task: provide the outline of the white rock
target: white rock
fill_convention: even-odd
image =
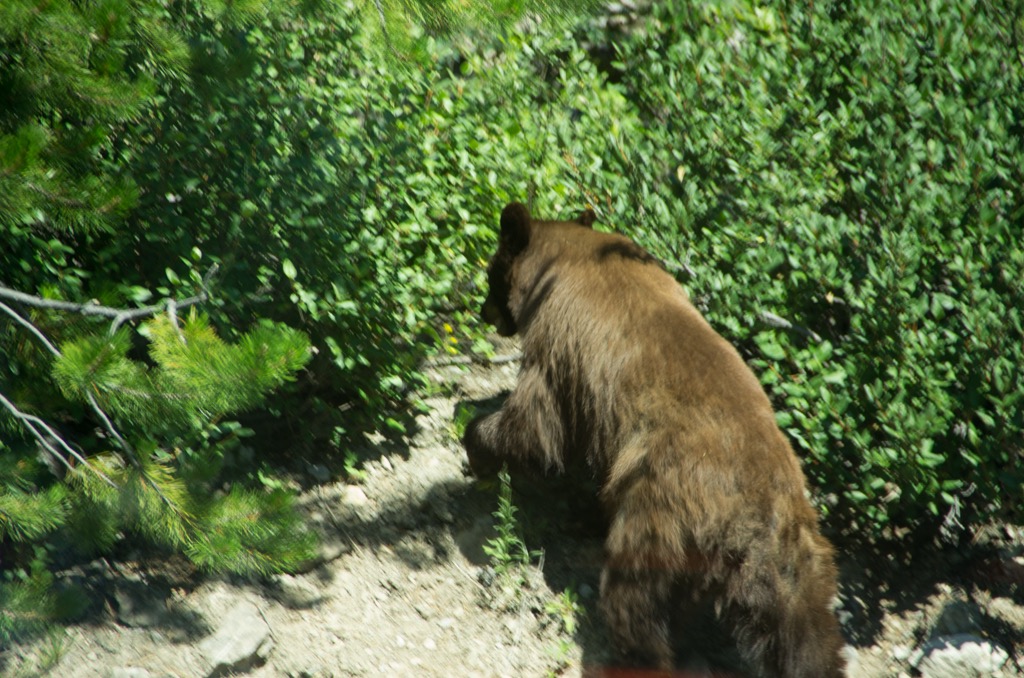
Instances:
[[[936,637],[926,643],[921,649],[915,665],[923,678],[967,678],[989,676],[999,670],[1008,659],[1008,654],[1004,649],[981,637],[969,634],[956,634]]]
[[[225,616],[215,633],[201,642],[198,647],[211,665],[210,675],[221,675],[225,673],[244,671],[252,666],[259,665],[268,657],[273,646],[270,629],[255,605],[247,601],[242,601],[234,606]]]
[[[345,488],[343,495],[343,498],[346,503],[355,507],[362,507],[369,504],[369,500],[364,490],[356,485],[350,485]]]
[[[124,667],[111,670],[108,678],[151,678],[152,674],[147,669],[136,667]]]

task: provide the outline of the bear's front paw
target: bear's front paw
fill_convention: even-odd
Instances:
[[[490,428],[487,419],[494,415],[487,415],[475,419],[469,423],[463,438],[463,443],[466,450],[471,472],[477,479],[484,479],[496,477],[502,466],[502,461],[494,453],[486,438],[485,432]]]

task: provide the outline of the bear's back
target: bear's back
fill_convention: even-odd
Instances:
[[[558,365],[569,382],[589,384],[588,398],[600,436],[593,443],[606,448],[613,439],[621,444],[638,430],[652,429],[676,438],[675,444],[667,443],[682,455],[687,448],[700,447],[740,462],[737,473],[762,473],[802,493],[803,479],[786,440],[777,427],[771,405],[760,383],[732,345],[718,334],[699,313],[676,280],[650,254],[620,234],[601,232],[571,224],[548,223],[533,243],[523,271],[535,283],[538,311],[524,335],[524,352]]]

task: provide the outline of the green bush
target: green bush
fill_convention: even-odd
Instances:
[[[159,147],[149,177],[171,156],[215,211],[199,222],[233,224],[234,240],[202,240],[200,249],[248,278],[229,289],[263,289],[259,314],[301,324],[321,350],[320,378],[340,392],[358,395],[378,413],[413,381],[420,356],[457,344],[456,350],[481,350],[475,314],[498,211],[509,199],[531,200],[538,213],[554,215],[591,204],[604,222],[627,231],[668,263],[715,325],[743,349],[777,401],[781,423],[803,453],[809,475],[837,521],[872,536],[916,526],[928,529],[1013,513],[1021,503],[1021,281],[1024,277],[1019,231],[1022,214],[1021,63],[1013,45],[1022,28],[1000,7],[948,2],[918,9],[881,1],[852,8],[721,1],[697,6],[681,2],[656,3],[646,31],[618,37],[618,60],[603,74],[570,33],[521,31],[461,52],[425,39],[413,68],[397,68],[332,37],[360,32],[343,14],[289,26],[299,41],[260,39],[284,31],[270,24],[246,37],[254,70],[194,103],[188,152]],[[258,114],[213,119],[236,99]],[[190,204],[184,193],[180,202],[153,200],[154,210],[165,216]],[[188,231],[182,216],[160,233]],[[188,167],[205,153],[212,155],[199,172]],[[218,139],[248,139],[216,151]]]
[[[299,16],[272,16],[245,33],[200,17],[191,28],[200,65],[189,82],[168,81],[162,105],[151,110],[132,134],[130,171],[144,189],[123,233],[96,239],[90,269],[115,263],[126,282],[146,290],[171,290],[194,279],[203,265],[218,263],[213,321],[227,334],[256,316],[285,322],[308,332],[317,351],[307,382],[323,405],[358,404],[336,427],[352,427],[357,413],[398,426],[388,412],[419,380],[417,366],[424,356],[444,349],[487,350],[464,309],[477,307],[474,295],[494,236],[494,216],[507,201],[535,190],[538,202],[577,209],[587,200],[566,172],[569,164],[558,150],[571,141],[590,164],[613,150],[606,131],[624,102],[618,94],[602,89],[594,68],[566,36],[509,38],[507,49],[460,53],[451,46],[423,38],[415,62],[400,67],[361,47],[361,16],[333,10]],[[119,261],[167,261],[167,267],[141,266],[125,271]],[[593,107],[599,113],[580,116],[580,111]]]
[[[832,510],[866,535],[939,524],[954,534],[959,522],[1019,514],[1023,503],[1024,363],[1024,249],[1022,245],[1024,146],[1020,18],[1006,6],[970,2],[817,4],[721,2],[658,4],[651,31],[621,47],[617,73],[645,126],[620,171],[626,182],[608,189],[640,196],[641,203],[610,216],[668,261],[694,273],[681,278],[715,325],[743,347],[778,403],[780,422],[801,450],[813,484],[828,493]],[[783,318],[811,332],[787,331],[771,325],[772,318]]]
[[[288,543],[292,515],[282,492],[242,492],[252,475],[210,504],[190,502],[188,512],[211,530],[178,538],[146,479],[208,489],[245,427],[219,416],[246,406],[312,426],[308,418],[324,412],[336,433],[368,423],[401,427],[392,410],[417,382],[421,358],[440,351],[486,352],[477,313],[498,213],[509,199],[530,201],[538,214],[556,216],[591,205],[601,221],[629,233],[667,263],[716,327],[736,343],[761,375],[834,520],[870,536],[1009,516],[1020,519],[1024,496],[1022,374],[1024,119],[1023,25],[1015,6],[950,0],[915,6],[877,0],[856,4],[668,0],[654,4],[643,30],[606,37],[594,29],[508,28],[470,47],[409,32],[405,60],[366,49],[375,31],[366,11],[323,2],[170,3],[111,0],[100,13],[75,3],[12,1],[1,8],[0,95],[0,284],[42,297],[129,307],[195,294],[213,264],[205,321],[184,330],[210,350],[183,356],[172,332],[154,323],[148,337],[40,310],[28,318],[64,351],[56,362],[16,322],[0,325],[0,390],[21,410],[64,422],[83,450],[121,484],[119,493],[79,469],[64,484],[35,460],[35,441],[7,409],[0,419],[0,538],[14,549],[0,595],[19,601],[46,584],[46,554],[35,547],[63,529],[109,547],[122,527],[182,549],[199,564],[242,570],[287,566],[305,545]],[[300,367],[297,357],[262,378],[252,363],[262,344],[302,343],[298,334],[261,321],[284,323],[308,335],[316,354],[297,385],[268,404],[260,395]],[[87,401],[92,392],[130,433],[140,466],[114,464]],[[226,391],[216,369],[185,374],[174,367],[221,357],[252,377],[253,393]],[[168,410],[143,406],[114,386],[132,383],[140,395],[191,392]],[[611,64],[580,47],[605,40],[617,46]],[[227,519],[252,514],[256,500],[267,524]],[[276,566],[264,557],[273,546],[283,549]]]

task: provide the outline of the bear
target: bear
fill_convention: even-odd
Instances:
[[[708,601],[751,672],[758,677],[831,678],[845,675],[844,642],[833,607],[838,577],[833,546],[821,535],[799,460],[779,427],[765,391],[738,351],[709,325],[659,260],[624,236],[592,229],[596,215],[589,209],[572,221],[534,220],[526,206],[512,202],[501,213],[498,247],[487,270],[488,290],[480,315],[503,336],[520,335],[522,355],[516,384],[498,411],[473,418],[462,437],[472,474],[490,478],[502,467],[560,472],[574,462],[593,473],[607,524],[598,603],[619,657],[630,666],[670,672],[675,664],[674,615],[686,615],[697,600]]]

